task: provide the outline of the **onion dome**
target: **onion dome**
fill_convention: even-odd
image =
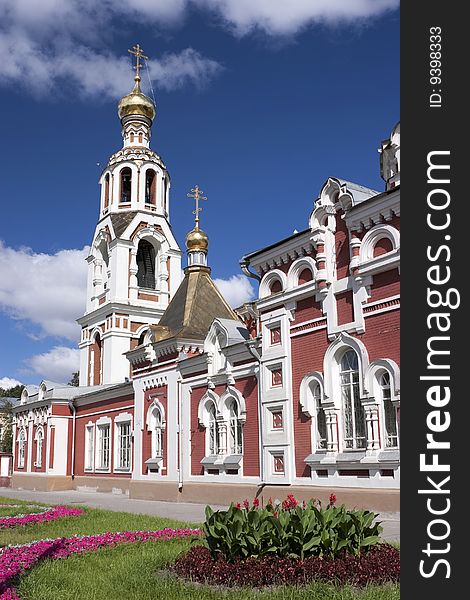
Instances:
[[[196,227],[189,232],[186,237],[186,246],[188,252],[203,252],[207,253],[208,249],[209,238],[205,232],[200,229],[196,223]]]
[[[134,87],[131,93],[123,97],[120,101],[118,107],[118,115],[121,120],[126,117],[135,115],[147,117],[151,122],[154,120],[156,113],[156,109],[152,100],[143,93],[140,88],[140,76],[136,74]]]

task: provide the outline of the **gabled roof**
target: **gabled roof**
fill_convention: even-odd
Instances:
[[[178,289],[159,322],[159,324],[151,327],[155,342],[161,341],[173,338],[180,338],[204,341],[214,319],[219,318],[233,320],[237,320],[237,316],[227,303],[215,285],[210,276],[210,269],[206,267],[194,266],[185,269],[185,276]]]

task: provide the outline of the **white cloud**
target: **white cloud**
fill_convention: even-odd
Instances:
[[[400,0],[255,0],[192,0],[195,4],[209,9],[218,13],[222,20],[236,35],[241,36],[248,34],[255,30],[260,30],[269,35],[279,36],[294,35],[308,26],[316,23],[327,24],[333,24],[350,23],[356,21],[362,22],[366,20],[377,16],[388,10],[397,8]]]
[[[215,279],[214,282],[230,306],[234,308],[238,307],[244,303],[254,299],[254,291],[250,282],[246,276],[242,275],[234,275],[227,279]]]
[[[0,389],[6,390],[15,387],[19,385],[23,385],[21,382],[15,379],[8,377],[4,377],[0,378]]]
[[[20,85],[39,96],[51,91],[60,92],[65,79],[68,93],[76,92],[83,97],[116,98],[128,91],[130,84],[129,56],[125,47],[119,57],[106,49],[125,26],[126,33],[143,26],[163,30],[182,25],[191,8],[218,18],[219,23],[239,38],[259,30],[270,36],[293,36],[313,24],[363,23],[399,5],[399,0],[248,0],[124,0],[118,2],[111,0],[42,0],[0,0],[0,57],[0,83]],[[187,48],[177,53],[152,57],[151,65],[152,77],[157,86],[169,90],[189,84],[200,86],[219,74],[222,68],[217,61],[203,56],[195,49]],[[152,56],[152,49],[145,48]]]
[[[0,241],[0,308],[14,319],[28,322],[39,327],[39,336],[57,336],[72,340],[78,339],[79,327],[74,320],[83,314],[85,308],[87,265],[85,259],[88,254],[88,247],[78,250],[61,250],[52,255],[34,252],[28,248],[15,249],[7,247]]]
[[[67,383],[71,378],[73,373],[79,371],[79,350],[63,346],[55,346],[50,351],[33,356],[25,361],[29,371],[37,375],[40,380],[45,379],[54,381],[60,383]]]
[[[185,0],[150,3],[143,0],[126,0],[120,3],[103,0],[98,3],[91,0],[44,0],[39,4],[34,0],[0,0],[0,13],[3,17],[0,26],[0,55],[4,58],[0,63],[0,83],[20,85],[38,96],[45,95],[49,92],[61,93],[64,88],[83,97],[92,97],[104,99],[115,99],[130,91],[132,83],[129,55],[125,46],[119,56],[105,49],[124,22],[131,24],[139,23],[164,25],[178,20],[186,4]],[[205,84],[222,70],[221,65],[214,60],[201,55],[197,50],[187,48],[179,52],[163,54],[150,62],[152,80],[160,88],[171,90],[189,84],[200,86]],[[144,73],[143,86],[148,81]]]

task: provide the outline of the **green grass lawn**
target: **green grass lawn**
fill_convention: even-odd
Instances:
[[[215,600],[219,598],[230,600],[268,599],[277,600],[399,600],[399,585],[372,587],[358,593],[355,589],[318,584],[297,588],[291,587],[265,591],[212,589],[205,586],[188,584],[176,579],[165,572],[165,567],[173,562],[177,556],[191,546],[192,541],[175,539],[170,541],[154,541],[143,543],[125,544],[80,555],[75,555],[63,560],[44,561],[23,577],[17,587],[20,597],[24,600],[105,600],[118,599],[146,600],[163,598],[170,600]],[[52,538],[77,534],[95,534],[107,531],[142,530],[153,530],[168,527],[194,527],[194,524],[183,523],[162,518],[92,509],[81,507],[85,512],[82,516],[65,518],[60,520],[7,530],[0,530],[0,545],[25,543],[43,538]],[[9,503],[20,504],[20,500]],[[0,504],[5,502],[0,497]]]

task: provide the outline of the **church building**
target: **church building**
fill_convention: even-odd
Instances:
[[[106,491],[147,499],[224,504],[258,496],[261,501],[294,493],[299,499],[326,498],[334,490],[340,502],[382,510],[399,510],[399,419],[400,415],[399,326],[400,292],[400,124],[381,145],[381,174],[386,186],[380,192],[334,177],[327,178],[311,208],[306,229],[240,258],[241,270],[256,282],[257,299],[233,310],[211,279],[209,237],[200,227],[199,203],[204,196],[197,185],[191,191],[196,204],[195,225],[185,238],[185,259],[170,226],[170,179],[165,163],[149,146],[156,105],[140,90],[140,46],[135,46],[136,72],[134,89],[119,102],[118,113],[122,127],[123,147],[112,155],[101,176],[99,216],[89,253],[86,311],[78,320],[81,327],[79,387],[47,381],[25,388],[20,402],[14,409],[14,454],[12,486],[25,489]]]

